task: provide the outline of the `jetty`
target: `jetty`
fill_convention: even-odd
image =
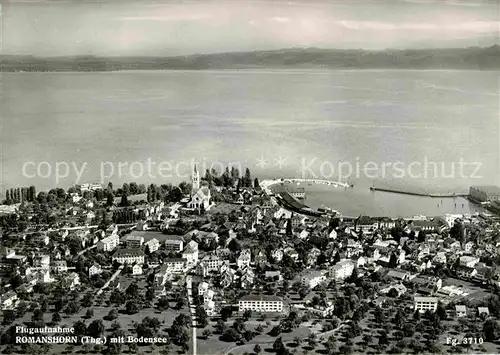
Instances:
[[[370,187],[371,192],[372,191],[376,191],[392,193],[408,195],[424,197],[439,198],[467,197],[469,193],[433,193],[417,192],[405,190],[397,189],[382,188],[374,187]]]

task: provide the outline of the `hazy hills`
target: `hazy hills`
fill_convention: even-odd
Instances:
[[[300,68],[361,69],[466,69],[481,70],[500,69],[500,45],[485,48],[473,47],[469,48],[445,49],[391,50],[376,51],[360,50],[343,50],[310,48],[304,49],[287,49],[267,51],[223,53],[170,57],[103,57],[87,56],[65,57],[43,57],[8,55],[0,56],[0,70],[4,72],[23,71],[104,71],[127,70],[157,70],[161,69],[182,70],[267,68],[275,69],[284,68]]]

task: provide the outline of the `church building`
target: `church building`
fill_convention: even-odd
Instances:
[[[188,203],[188,208],[197,209],[203,206],[205,209],[209,207],[210,203],[211,194],[209,188],[206,186],[201,187],[200,176],[196,163],[194,166],[191,181],[192,179],[192,188],[190,201]]]

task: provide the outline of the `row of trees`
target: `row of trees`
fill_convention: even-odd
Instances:
[[[224,171],[221,175],[214,169],[207,169],[203,178],[210,186],[234,187],[236,183],[241,187],[252,187],[253,183],[251,173],[249,168],[246,168],[244,176],[240,176],[240,170],[234,166],[231,166],[231,171],[228,165]]]
[[[29,187],[23,187],[13,188],[6,190],[6,195],[3,204],[10,205],[16,203],[20,203],[26,201],[33,202],[37,197],[36,193],[36,189],[34,185]]]

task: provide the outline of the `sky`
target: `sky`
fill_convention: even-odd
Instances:
[[[476,0],[318,0],[192,0],[188,1],[66,0],[4,0],[1,11],[1,48],[3,54],[27,54],[41,56],[88,55],[109,56],[128,56],[132,55],[167,56],[207,53],[264,50],[297,47],[306,47],[352,49],[421,48],[487,46],[500,43],[500,1]]]

